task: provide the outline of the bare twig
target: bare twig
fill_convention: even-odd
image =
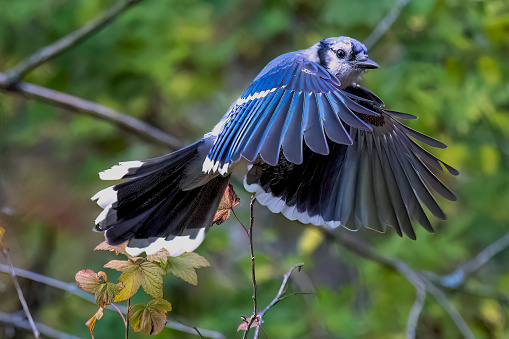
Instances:
[[[471,260],[457,268],[454,272],[448,275],[439,277],[440,284],[445,287],[455,289],[461,286],[469,276],[481,268],[494,256],[509,247],[509,233],[507,233],[502,237],[492,243],[479,253]]]
[[[103,13],[103,15],[88,22],[80,28],[49,45],[44,47],[6,72],[7,78],[7,83],[12,86],[24,77],[28,73],[42,64],[60,54],[76,45],[85,39],[98,32],[112,22],[127,9],[140,2],[142,0],[121,0],[109,9]]]
[[[252,276],[253,290],[253,294],[252,298],[253,300],[253,314],[249,321],[247,328],[244,334],[243,338],[247,338],[250,328],[257,318],[257,286],[255,270],[255,261],[253,241],[254,210],[254,205],[256,198],[253,194],[251,198],[250,209],[250,226],[248,235],[249,235],[250,248],[251,258]]]
[[[7,76],[3,73],[0,73],[0,89],[21,94],[26,98],[33,99],[45,102],[55,106],[62,107],[76,113],[85,113],[93,117],[105,120],[114,124],[122,127],[153,142],[175,149],[181,148],[182,144],[178,139],[150,125],[135,118],[99,104],[95,103],[64,93],[21,81],[15,86],[10,86]]]
[[[429,293],[433,295],[435,299],[449,315],[454,322],[456,326],[464,337],[468,339],[476,339],[470,329],[453,304],[451,303],[442,290],[441,290],[433,283],[430,280],[426,279],[426,289]]]
[[[1,247],[1,251],[5,258],[8,264],[9,272],[11,276],[20,301],[22,305],[25,315],[31,328],[35,338],[40,339],[40,334],[30,312],[17,278],[16,273],[9,254],[9,249],[5,248],[6,247]]]
[[[389,29],[399,16],[401,11],[411,0],[398,0],[394,7],[390,11],[378,24],[375,28],[365,40],[364,43],[368,49],[368,50],[375,45],[378,41]]]
[[[18,277],[21,277],[35,281],[66,291],[77,296],[95,304],[95,296],[80,289],[79,289],[76,284],[67,283],[50,277],[29,271],[17,268],[14,268],[14,271]],[[190,334],[196,334],[196,330],[193,328],[180,323],[171,322],[166,324],[166,327]],[[204,337],[216,339],[225,339],[224,335],[218,332],[206,329],[200,329],[201,335]],[[106,308],[110,310],[116,311],[116,308],[120,309],[123,314],[127,314],[127,307],[119,305],[115,305],[115,308],[112,303]],[[10,273],[10,269],[8,265],[0,264],[0,272]]]
[[[20,314],[16,313],[12,314],[0,312],[0,322],[4,323],[7,325],[11,325],[15,327],[24,329],[30,331],[32,328],[28,321],[25,317]],[[79,339],[79,337],[63,332],[59,331],[48,326],[38,322],[36,325],[40,333],[47,337],[59,339]]]
[[[416,337],[416,332],[419,319],[421,313],[424,306],[425,301],[427,294],[425,287],[421,281],[415,281],[414,285],[416,289],[416,299],[410,310],[407,322],[406,335],[406,339],[412,339]]]
[[[458,329],[465,338],[474,338],[472,333],[467,325],[459,313],[441,290],[426,276],[422,273],[412,269],[405,263],[400,261],[387,259],[380,255],[372,248],[368,245],[358,240],[345,232],[340,236],[338,233],[326,228],[322,228],[323,232],[331,239],[350,251],[360,256],[377,263],[388,269],[399,271],[409,282],[413,284],[416,289],[419,299],[419,293],[422,293],[422,286],[424,286],[426,292],[431,294],[448,314],[454,322]],[[411,323],[417,320],[415,317],[420,315],[419,305],[414,303],[413,312],[410,316],[407,325],[407,331],[412,331],[415,325]]]
[[[196,331],[196,334],[200,336],[200,337],[204,339],[204,336],[203,336],[198,328],[194,326],[190,326],[185,324],[176,318],[172,317],[171,315],[167,314],[167,318],[168,317],[185,326],[192,328]]]
[[[300,270],[304,263],[299,263],[292,266],[291,267],[288,272],[284,274],[284,278],[279,290],[274,299],[258,314],[259,320],[258,324],[255,330],[254,339],[257,339],[258,337],[261,324],[262,323],[264,314],[276,304],[286,298],[282,295],[286,292],[286,286],[291,275],[295,269]]]

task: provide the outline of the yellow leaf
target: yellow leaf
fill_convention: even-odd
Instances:
[[[101,319],[103,315],[103,308],[99,308],[99,309],[92,318],[91,318],[87,321],[85,325],[88,327],[89,327],[91,333],[92,339],[94,339],[94,330],[96,322],[96,321]]]
[[[323,234],[318,227],[307,227],[302,234],[299,240],[298,245],[298,249],[300,253],[306,254],[310,254],[314,252],[318,246],[322,243],[323,239]]]
[[[164,270],[156,264],[143,259],[135,262],[131,260],[126,262],[118,261],[114,261],[107,264],[109,268],[114,268],[123,272],[119,278],[119,280],[124,286],[116,297],[114,301],[120,301],[129,299],[137,292],[140,286],[143,286],[144,291],[148,294],[156,298],[161,298],[163,293],[162,288],[163,283],[162,276],[166,274],[165,270]]]
[[[140,272],[137,268],[135,268],[124,271],[119,278],[119,280],[124,286],[120,291],[115,298],[115,302],[126,300],[131,298],[138,290],[141,285],[143,279]]]

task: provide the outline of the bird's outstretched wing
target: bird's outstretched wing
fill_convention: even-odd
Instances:
[[[353,141],[353,145],[342,145],[329,141],[330,155],[320,155],[304,146],[304,161],[301,165],[292,164],[282,157],[276,166],[270,166],[261,162],[255,163],[250,169],[245,180],[245,186],[247,190],[256,194],[258,201],[276,213],[282,212],[289,219],[309,223],[334,227],[341,225],[353,230],[366,227],[383,232],[387,225],[392,226],[400,236],[404,233],[410,238],[415,239],[412,221],[418,221],[426,230],[433,232],[432,227],[422,207],[424,205],[438,218],[445,219],[445,215],[436,202],[431,192],[435,192],[452,202],[457,198],[435,175],[431,169],[443,171],[444,166],[452,175],[458,175],[457,171],[434,156],[418,145],[412,138],[434,147],[445,148],[443,143],[409,128],[399,122],[394,118],[413,119],[412,115],[386,110],[381,100],[368,90],[357,85],[345,88],[344,94],[365,108],[380,113],[380,116],[366,116],[356,110],[356,114],[372,127],[372,131],[351,127],[349,136]]]
[[[379,115],[362,106],[339,90],[340,84],[339,80],[320,65],[308,60],[297,52],[284,55],[275,60],[255,79],[244,93],[232,106],[221,122],[216,141],[208,154],[203,168],[205,172],[215,171],[239,160],[241,156],[252,162],[260,155],[264,162],[273,165],[277,164],[281,148],[286,159],[292,163],[299,164],[303,162],[303,141],[314,152],[325,155],[329,153],[327,138],[338,144],[352,145],[348,125],[363,130],[371,130],[371,126],[358,117],[352,110],[368,115]]]

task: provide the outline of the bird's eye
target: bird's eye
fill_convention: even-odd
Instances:
[[[339,49],[336,53],[337,57],[340,58],[344,58],[346,56],[346,52],[342,49]]]

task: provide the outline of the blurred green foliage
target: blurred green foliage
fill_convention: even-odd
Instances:
[[[234,0],[145,1],[125,13],[106,29],[29,74],[27,81],[98,102],[148,122],[190,143],[208,132],[266,63],[282,53],[307,47],[328,36],[349,35],[362,41],[398,0]],[[404,9],[395,24],[370,51],[370,56],[383,67],[364,76],[363,84],[379,95],[390,109],[417,114],[420,118],[407,124],[448,144],[448,149],[431,151],[461,171],[459,178],[444,178],[458,195],[458,203],[441,202],[449,220],[442,222],[433,219],[437,231],[433,236],[418,228],[418,240],[400,239],[391,229],[385,235],[362,229],[355,235],[373,245],[385,257],[403,260],[413,268],[447,274],[508,231],[509,213],[509,6],[508,0],[464,1],[460,0],[414,0]],[[75,272],[87,268],[98,271],[114,254],[91,252],[103,236],[90,231],[99,209],[88,198],[106,185],[98,179],[97,172],[123,160],[148,158],[168,152],[105,122],[5,93],[0,94],[0,220],[7,230],[6,237],[15,265],[72,283]],[[288,298],[266,314],[263,328],[270,338],[404,338],[408,314],[415,297],[415,288],[399,275],[356,256],[308,231],[296,222],[290,222],[257,206],[255,225],[259,297],[259,305],[265,306],[274,296],[288,267],[297,262],[306,262],[296,281],[314,286],[315,294]],[[210,260],[212,267],[198,271],[200,283],[196,288],[174,279],[165,284],[165,295],[174,307],[168,315],[193,326],[218,330],[230,338],[242,336],[235,332],[242,315],[249,317],[252,311],[248,238],[234,219],[213,229],[197,252]],[[111,5],[113,1],[89,0],[70,1],[0,0],[0,71],[5,71],[40,48],[73,31]],[[497,256],[468,281],[461,292],[447,294],[478,338],[507,338],[509,334],[507,299],[509,295],[508,250]],[[84,338],[89,335],[84,323],[96,311],[96,306],[52,288],[24,281],[27,299],[37,321]],[[457,338],[461,336],[450,318],[434,300],[428,298],[417,330],[420,338]],[[117,314],[106,313],[94,330],[98,338],[121,337],[124,327]],[[0,311],[13,312],[20,308],[7,275],[0,275]],[[240,217],[247,221],[249,196],[243,192],[239,177],[234,183],[242,203],[236,209]],[[197,337],[166,329],[159,335],[178,338]],[[0,337],[5,325],[0,324]]]

